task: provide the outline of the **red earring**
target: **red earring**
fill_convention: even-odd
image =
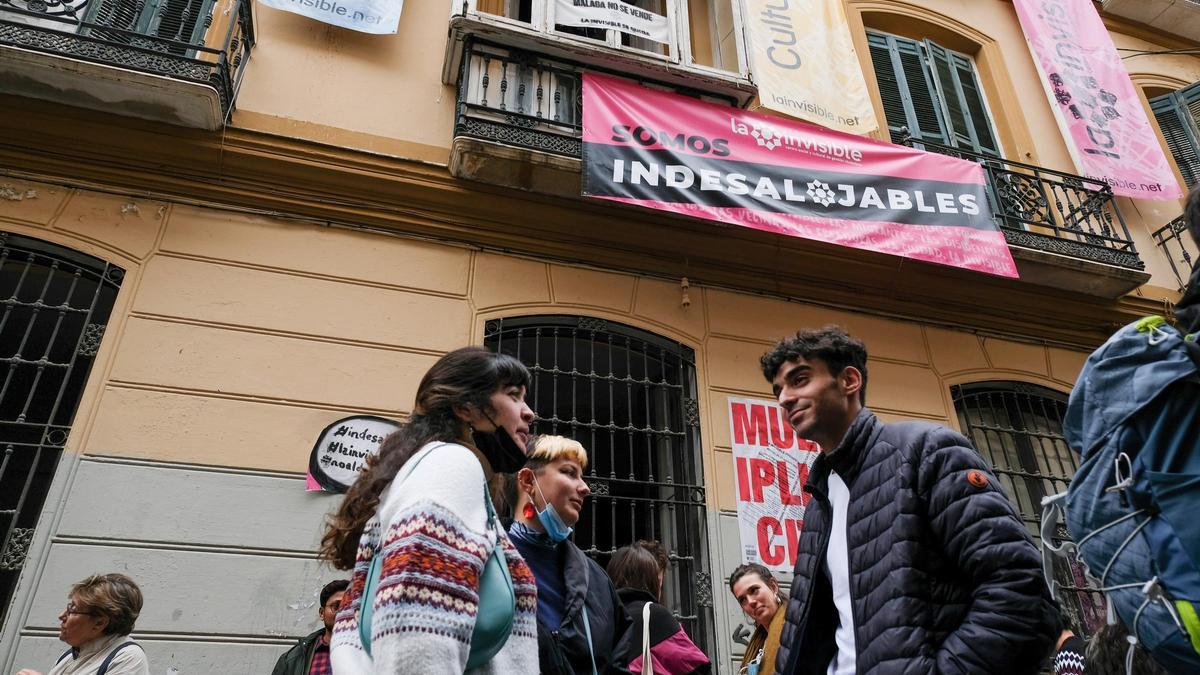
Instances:
[[[535,510],[531,503],[527,502],[524,506],[523,511],[523,515],[526,520],[531,520],[536,516]]]

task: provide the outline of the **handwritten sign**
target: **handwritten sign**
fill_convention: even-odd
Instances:
[[[310,486],[312,481],[327,491],[343,493],[353,484],[369,456],[377,453],[383,440],[400,427],[399,423],[381,417],[361,415],[349,417],[336,421],[324,429],[313,448],[309,464]]]
[[[618,0],[556,0],[554,23],[560,25],[581,28],[613,29],[634,36],[662,43],[670,43],[670,27],[667,17]]]

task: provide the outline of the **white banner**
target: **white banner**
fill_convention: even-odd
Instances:
[[[812,461],[818,456],[819,448],[813,443],[797,438],[781,409],[774,401],[734,397],[728,397],[740,537],[743,562],[757,562],[774,571],[791,572],[794,567],[805,508],[811,496],[803,490]]]
[[[329,24],[361,32],[375,34],[393,34],[397,32],[399,18],[403,7],[403,0],[259,0],[263,5],[277,9],[294,13]]]
[[[838,131],[863,135],[876,130],[878,125],[860,62],[856,55],[842,0],[809,0],[797,3],[774,3],[770,0],[746,0],[746,28],[749,41],[753,78],[758,87],[761,104],[766,108]]]
[[[662,43],[670,43],[669,25],[667,17],[637,7],[618,0],[556,0],[554,24],[582,28],[614,29],[638,37]]]

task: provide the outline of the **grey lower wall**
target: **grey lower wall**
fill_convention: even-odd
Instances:
[[[347,575],[315,559],[323,516],[336,504],[337,497],[322,493],[306,493],[302,476],[84,457],[80,460],[20,632],[13,667],[47,670],[66,647],[56,639],[58,620],[71,584],[92,573],[116,571],[130,575],[140,585],[146,601],[134,635],[146,647],[154,675],[173,673],[266,673],[296,637],[317,629],[317,592],[327,581]]]

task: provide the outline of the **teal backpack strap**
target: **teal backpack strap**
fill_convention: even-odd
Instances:
[[[378,585],[381,577],[382,559],[382,551],[377,551],[373,557],[367,572],[367,578],[362,598],[360,602],[359,631],[360,640],[364,650],[369,657],[372,653],[371,648],[371,633],[373,614],[373,601],[378,589]]]
[[[478,667],[487,663],[502,649],[511,633],[515,618],[516,598],[501,535],[497,531],[496,515],[486,481],[483,486],[487,516],[487,528],[494,545],[491,553],[485,561],[479,580],[477,613],[467,663],[468,670]]]
[[[594,656],[594,648],[593,646],[589,620],[586,605],[586,600],[585,598],[582,610],[585,631],[585,635],[587,640],[589,652],[589,656],[591,660],[592,675],[598,675],[597,669]]]

